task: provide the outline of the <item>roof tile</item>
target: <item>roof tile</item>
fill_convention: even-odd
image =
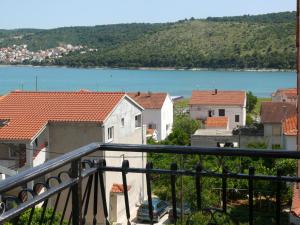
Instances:
[[[167,96],[167,93],[146,93],[136,92],[134,93],[127,93],[129,97],[130,97],[133,99],[144,108],[147,109],[161,109]]]
[[[17,92],[12,92],[0,101],[0,121],[7,120],[6,123],[0,126],[0,139],[5,140],[29,140],[44,126],[50,121],[65,122],[103,122],[116,105],[123,97],[126,93],[114,92],[25,92],[19,91]]]
[[[228,118],[226,117],[208,117],[205,122],[206,129],[207,128],[221,128],[219,127],[227,128],[228,124]]]
[[[262,102],[261,109],[261,122],[264,123],[283,123],[281,122],[285,119],[297,113],[295,104],[281,102]]]
[[[207,91],[196,90],[198,91],[193,91],[192,94],[189,104],[192,105],[221,105],[240,106],[244,106],[246,101],[246,92],[244,91],[231,91],[211,90]]]
[[[294,115],[288,118],[283,121],[283,131],[285,135],[290,136],[296,136],[297,134],[298,129],[297,128],[297,115]]]

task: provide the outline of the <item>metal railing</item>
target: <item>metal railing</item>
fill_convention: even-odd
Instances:
[[[194,188],[197,211],[210,211],[212,216],[210,224],[217,224],[213,217],[214,212],[226,214],[228,209],[228,180],[246,180],[248,188],[247,192],[248,204],[248,224],[254,224],[254,201],[255,181],[269,181],[275,184],[275,224],[281,224],[282,206],[282,184],[286,183],[290,184],[300,182],[300,178],[296,176],[286,176],[283,171],[278,170],[276,175],[268,174],[255,174],[255,167],[250,167],[247,174],[239,171],[232,172],[226,166],[226,158],[237,157],[252,157],[266,159],[300,159],[300,152],[294,151],[255,150],[239,149],[208,148],[177,146],[164,146],[109,144],[92,143],[86,146],[65,154],[36,167],[27,170],[0,182],[0,195],[2,199],[0,206],[0,224],[7,222],[17,225],[22,214],[28,212],[28,218],[27,224],[31,223],[38,204],[41,210],[39,224],[52,224],[58,211],[58,205],[64,204],[63,210],[59,212],[61,220],[56,224],[85,224],[87,214],[90,208],[93,216],[92,224],[110,224],[106,195],[105,172],[121,173],[124,190],[124,200],[127,222],[131,225],[130,200],[128,193],[127,174],[134,173],[145,174],[148,205],[152,205],[153,176],[162,175],[170,177],[171,206],[176,225],[178,216],[177,211],[177,194],[176,181],[178,177],[188,176],[194,178]],[[128,160],[124,160],[121,166],[106,165],[105,159],[96,158],[91,161],[85,157],[100,151],[121,152],[125,154],[129,152],[136,152],[178,155],[192,155],[200,158],[193,168],[179,169],[176,162],[169,165],[169,169],[155,168],[155,163],[148,162],[145,168],[131,168]],[[222,203],[219,208],[215,207],[203,207],[203,191],[202,180],[208,177],[221,180],[220,194]],[[203,166],[206,156],[217,158],[219,169],[212,170]],[[46,221],[46,211],[51,198],[53,209],[50,216]],[[149,207],[150,224],[153,224],[153,208]],[[47,177],[44,182],[36,182],[36,178]],[[62,201],[61,194],[64,190],[68,194]],[[92,199],[92,207],[89,207],[89,200]],[[191,219],[186,222],[192,224]],[[99,201],[101,201],[101,207],[99,207]]]

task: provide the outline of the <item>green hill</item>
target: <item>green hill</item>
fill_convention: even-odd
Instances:
[[[296,61],[295,32],[295,12],[282,12],[263,15],[213,18],[198,20],[193,18],[172,23],[160,24],[124,24],[88,27],[72,27],[47,30],[24,30],[18,34],[23,38],[16,39],[9,35],[3,36],[3,31],[0,30],[0,46],[7,46],[13,44],[27,44],[33,50],[54,47],[61,43],[70,43],[76,45],[82,45],[94,48],[98,48],[98,52],[89,52],[85,54],[73,53],[56,61],[56,65],[81,66],[135,67],[144,67],[209,68],[232,68],[237,69],[250,68],[259,69],[263,68],[286,69],[294,69]]]

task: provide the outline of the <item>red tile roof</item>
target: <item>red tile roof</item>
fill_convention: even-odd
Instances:
[[[278,95],[285,95],[289,98],[295,98],[293,99],[297,98],[297,89],[295,88],[288,88],[286,89],[278,89],[274,94],[273,92],[273,96]]]
[[[222,127],[223,128],[227,128],[228,124],[228,118],[226,117],[208,117],[205,122],[205,123],[206,128],[218,128]]]
[[[123,184],[113,184],[111,188],[111,193],[124,193],[124,188]],[[129,184],[127,187],[128,192],[130,190],[131,188],[131,187]]]
[[[244,106],[245,104],[246,96],[246,92],[244,91],[224,91],[216,90],[218,91],[212,90],[204,91],[196,90],[198,91],[193,91],[192,94],[189,104],[192,105],[218,105],[227,106],[225,105],[234,106]]]
[[[282,123],[282,122],[284,119],[296,114],[296,107],[294,104],[281,102],[262,102],[261,109],[261,122],[264,123]]]
[[[70,122],[103,122],[118,103],[125,95],[125,93],[95,92],[26,92],[18,91],[16,92],[12,92],[0,101],[0,121],[7,120],[5,125],[0,126],[0,140],[29,140],[35,136],[49,121]]]
[[[167,96],[167,93],[146,93],[137,92],[133,93],[127,93],[129,97],[130,97],[133,99],[144,108],[147,109],[161,109],[164,103]]]
[[[293,190],[293,196],[291,210],[292,214],[296,215],[294,216],[300,217],[300,191],[299,187],[297,190],[297,184],[295,184]]]
[[[298,129],[297,128],[297,115],[293,115],[295,116],[292,116],[288,118],[283,121],[283,131],[285,135],[290,136],[296,136],[297,134]]]

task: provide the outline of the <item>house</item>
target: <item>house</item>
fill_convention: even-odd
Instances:
[[[282,124],[283,130],[283,147],[285,150],[289,150],[296,151],[297,149],[297,130],[298,132],[297,125],[297,116],[296,114],[294,115],[289,117],[283,120]]]
[[[143,144],[145,143],[145,130],[142,124],[142,117],[143,107],[141,106],[126,94],[117,92],[91,92],[87,91],[71,92],[30,92],[17,91],[7,94],[0,102],[0,150],[1,166],[7,166],[9,170],[12,162],[16,171],[39,165],[52,158],[93,142]],[[99,158],[106,158],[107,165],[116,166],[120,166],[124,158],[129,157],[130,166],[135,167],[145,167],[146,155],[142,153],[126,153],[97,152],[93,154]],[[115,201],[114,194],[109,191],[117,184],[122,184],[122,178],[108,172],[105,177],[106,196],[110,205],[110,215],[115,215],[115,211],[118,210],[125,212],[123,201]],[[143,174],[131,174],[127,176],[128,183],[131,187],[130,197],[132,205],[144,200],[145,187]],[[125,213],[118,214],[118,218],[113,218],[116,222],[125,218]],[[134,160],[130,158],[131,154],[135,156]],[[88,216],[88,220],[93,218]],[[2,163],[5,160],[7,164]]]
[[[127,94],[144,108],[143,117],[143,122],[147,127],[149,129],[153,129],[157,131],[157,141],[163,140],[171,133],[173,124],[173,103],[168,93],[154,93],[150,92],[146,93],[137,92],[135,93],[129,93]]]
[[[294,104],[283,102],[262,102],[261,109],[261,121],[264,126],[264,135],[267,139],[269,149],[273,146],[279,146],[283,147],[284,145],[283,135],[282,128],[282,123],[283,121],[291,116],[296,114],[296,107]]]
[[[194,119],[205,121],[210,117],[226,117],[228,121],[228,128],[231,130],[239,126],[245,126],[246,122],[246,91],[222,91],[216,89],[212,91],[208,90],[202,91],[201,90],[193,91],[189,104],[190,110],[190,116]]]
[[[297,103],[297,89],[295,88],[288,88],[286,89],[279,89],[274,93],[272,95],[272,102],[284,102],[291,103],[296,105]]]

